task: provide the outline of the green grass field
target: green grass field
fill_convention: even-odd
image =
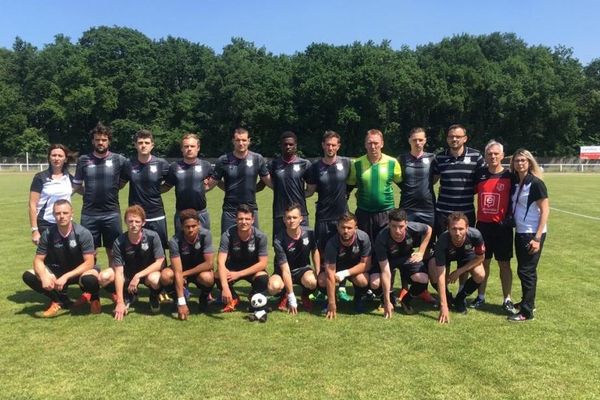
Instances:
[[[205,398],[238,399],[325,398],[368,399],[539,399],[556,398],[583,399],[600,398],[600,350],[599,283],[600,174],[549,174],[546,178],[552,207],[597,218],[591,219],[552,210],[548,237],[540,263],[536,321],[520,324],[508,323],[500,308],[501,294],[496,265],[492,266],[486,305],[481,311],[472,311],[466,316],[451,314],[451,324],[442,327],[436,323],[437,311],[417,301],[418,314],[410,317],[397,312],[390,321],[376,311],[358,316],[342,309],[335,321],[302,312],[295,317],[277,311],[271,314],[266,325],[244,321],[244,313],[192,315],[187,323],[175,320],[168,314],[149,316],[145,296],[135,312],[118,324],[111,317],[112,306],[103,292],[103,315],[65,314],[48,321],[34,316],[45,307],[46,299],[28,289],[21,280],[22,271],[30,267],[35,247],[30,243],[27,216],[27,197],[32,174],[0,173],[0,267],[3,277],[0,281],[0,362],[0,399],[192,399]],[[271,238],[270,190],[260,194],[261,226]],[[214,232],[219,232],[221,192],[215,189],[208,197]],[[174,193],[164,195],[170,222],[173,209]],[[520,298],[520,285],[515,275],[513,298]],[[74,199],[78,219],[82,199],[78,195]],[[104,268],[107,262],[103,251],[99,259]],[[126,204],[126,189],[120,199]]]

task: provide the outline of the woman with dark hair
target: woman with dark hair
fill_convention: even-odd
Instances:
[[[47,158],[48,158],[49,168],[36,174],[33,179],[30,189],[29,202],[29,216],[31,228],[31,239],[33,243],[37,245],[42,232],[56,223],[52,212],[54,203],[60,199],[65,199],[70,201],[72,192],[72,186],[71,182],[73,177],[68,173],[68,164],[72,157],[67,147],[61,144],[53,144],[49,147]]]
[[[510,168],[516,180],[514,193],[512,199],[514,220],[516,228],[515,235],[515,251],[518,265],[517,272],[521,282],[522,292],[522,301],[514,306],[519,310],[517,314],[509,317],[509,321],[520,322],[534,319],[535,302],[537,279],[537,268],[546,236],[546,225],[550,211],[547,189],[542,179],[542,171],[532,154],[528,150],[518,149],[514,154],[511,161]]]

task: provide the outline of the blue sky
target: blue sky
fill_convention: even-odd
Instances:
[[[575,56],[585,65],[600,55],[600,1],[590,0],[559,1],[555,0],[443,1],[343,0],[302,0],[298,1],[254,0],[239,1],[219,0],[194,1],[120,0],[95,1],[75,0],[0,0],[0,47],[11,48],[16,35],[40,48],[52,42],[55,34],[62,33],[75,41],[90,27],[102,25],[131,27],[154,39],[171,35],[207,45],[218,52],[234,37],[242,37],[276,54],[303,51],[311,42],[322,42],[340,45],[360,41],[390,39],[393,49],[406,45],[412,48],[460,33],[483,34],[498,31],[515,33],[529,44],[553,47],[560,45],[572,48]]]

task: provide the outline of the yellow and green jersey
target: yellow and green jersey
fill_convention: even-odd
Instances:
[[[372,212],[380,212],[389,210],[394,208],[394,197],[392,183],[400,184],[401,180],[401,170],[400,163],[396,159],[382,153],[380,160],[376,163],[372,164],[366,155],[354,160],[351,165],[350,172],[346,183],[357,187],[357,207],[363,211]]]

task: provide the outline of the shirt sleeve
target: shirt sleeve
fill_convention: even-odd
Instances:
[[[214,179],[218,181],[222,179],[224,175],[223,160],[223,156],[217,159],[214,169],[212,171],[212,175],[210,176]]]
[[[472,228],[470,228],[470,229],[472,233],[472,240],[475,254],[480,255],[486,254],[485,253],[485,246],[483,237],[480,231],[476,229]]]
[[[361,237],[357,238],[363,242],[361,257],[367,257],[371,255],[371,242],[368,235],[364,232],[361,239]]]
[[[222,234],[219,248],[219,252],[222,253],[229,253],[229,243],[230,239],[229,235],[229,231],[230,230],[226,231]]]
[[[278,266],[287,262],[287,256],[284,250],[279,237],[274,238],[273,246]]]
[[[77,185],[81,185],[83,183],[84,177],[84,165],[85,161],[84,156],[80,156],[78,159],[76,166],[76,170],[74,180],[73,178],[73,183]]]
[[[48,237],[50,229],[47,229],[41,234],[36,251],[36,255],[47,255],[48,245]]]
[[[93,237],[90,231],[83,227],[80,228],[82,228],[81,233],[79,238],[80,242],[81,249],[83,254],[95,254],[95,248],[93,240]]]
[[[113,253],[113,262],[112,266],[124,266],[124,262],[123,257],[121,250],[121,243],[123,239],[123,236],[119,236],[115,241],[113,245],[112,251]]]
[[[34,176],[30,188],[30,192],[32,192],[41,193],[43,189],[43,180],[40,175],[42,175],[39,173]]]
[[[158,234],[154,232],[151,233],[153,233],[150,238],[152,242],[153,250],[153,252],[155,260],[165,257],[165,255],[160,238]]]
[[[212,237],[210,231],[207,230],[205,235],[204,236],[204,246],[203,253],[206,254],[210,254],[214,253],[214,250],[212,242]]]
[[[401,183],[402,179],[402,173],[400,164],[397,159],[392,159],[394,160],[394,164],[393,181],[397,184]]]
[[[543,199],[548,198],[548,195],[547,188],[544,182],[540,179],[535,179],[532,183],[532,184],[529,196],[533,202]]]
[[[180,257],[179,246],[178,241],[176,236],[174,236],[169,240],[168,244],[170,257],[171,259]]]
[[[385,229],[378,234],[374,243],[374,247],[375,257],[378,262],[385,262],[388,258],[387,256],[386,239],[385,235],[389,235],[388,231]]]
[[[349,172],[347,179],[347,184],[353,186],[355,186],[357,177],[356,176],[356,169],[355,164],[360,161],[355,160],[355,161],[350,163],[350,167]]]
[[[174,162],[169,166],[168,171],[165,180],[165,184],[170,187],[176,186],[177,181],[176,176],[176,174],[177,162]]]
[[[306,173],[304,178],[307,184],[312,184],[310,185],[316,184],[315,172],[314,171],[316,167],[316,166],[319,161],[318,160],[308,166]]]
[[[264,233],[260,232],[261,233],[257,235],[257,239],[259,240],[258,252],[258,256],[268,256],[267,240],[267,236]]]
[[[269,174],[269,169],[265,160],[263,156],[262,155],[258,155],[258,172],[261,177],[263,177]]]
[[[335,244],[335,237],[332,237],[327,243],[326,247],[325,248],[325,264],[336,264],[337,262],[337,250]]]

